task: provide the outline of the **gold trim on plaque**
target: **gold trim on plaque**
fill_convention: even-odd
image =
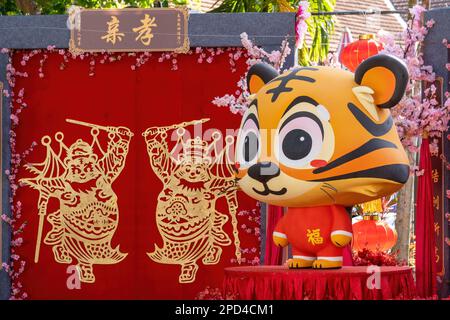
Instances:
[[[181,12],[183,16],[185,25],[184,32],[184,40],[183,45],[177,48],[158,48],[154,50],[150,49],[135,48],[119,49],[108,49],[102,48],[85,50],[78,47],[77,42],[75,38],[75,31],[76,27],[71,28],[69,44],[69,50],[72,54],[77,55],[87,52],[151,52],[155,52],[172,51],[176,53],[187,53],[190,49],[190,43],[188,33],[189,8],[185,6],[179,6],[181,7],[167,8],[134,8],[112,9],[87,9],[81,8],[79,11],[79,27],[80,33],[82,29],[81,22],[81,13],[84,12],[117,11],[130,11],[159,10],[173,10]],[[81,34],[79,34],[79,35],[81,39]]]

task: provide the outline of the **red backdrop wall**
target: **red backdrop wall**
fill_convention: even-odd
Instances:
[[[65,136],[65,144],[69,145],[79,138],[91,142],[90,128],[67,123],[66,118],[75,119],[101,125],[126,126],[134,132],[124,169],[112,187],[117,195],[120,215],[119,224],[113,239],[113,247],[120,243],[120,250],[129,254],[122,262],[110,265],[94,265],[96,280],[93,284],[82,283],[80,290],[67,288],[67,265],[55,262],[51,247],[42,243],[39,263],[33,261],[38,222],[37,207],[39,192],[27,187],[20,188],[16,197],[23,205],[23,220],[28,222],[23,235],[24,243],[18,252],[25,258],[27,265],[21,279],[25,290],[31,299],[191,299],[207,286],[221,287],[224,267],[229,266],[234,255],[234,244],[225,247],[220,261],[217,265],[207,266],[198,261],[200,266],[195,283],[181,284],[177,281],[181,266],[154,263],[145,253],[154,251],[154,245],[162,242],[155,221],[155,212],[157,197],[163,186],[150,167],[145,142],[140,133],[150,126],[161,126],[208,117],[210,121],[203,126],[207,128],[238,128],[241,116],[233,114],[226,108],[219,108],[211,103],[212,98],[236,91],[236,83],[245,72],[246,66],[244,58],[237,61],[236,72],[230,72],[229,58],[227,53],[215,57],[212,63],[197,63],[197,55],[178,55],[178,70],[172,71],[170,62],[158,62],[155,57],[133,72],[130,67],[135,61],[135,57],[127,57],[113,63],[97,64],[94,75],[89,77],[90,59],[77,59],[64,63],[62,55],[50,52],[43,66],[44,78],[39,77],[38,69],[44,56],[40,53],[31,58],[25,66],[21,65],[23,52],[14,53],[13,64],[18,71],[28,73],[28,77],[16,77],[15,95],[24,87],[24,99],[28,106],[21,114],[21,122],[17,129],[17,151],[24,150],[35,140],[39,144],[26,160],[39,163],[45,159],[45,148],[40,144],[41,137],[61,131]],[[239,227],[242,247],[259,248],[258,238]],[[254,201],[239,192],[239,210],[249,210],[257,208]],[[51,201],[47,212],[52,212],[58,208],[58,201]],[[231,218],[225,227],[225,231],[232,238]],[[21,168],[20,177],[29,177],[33,175]],[[50,224],[45,221],[43,236],[50,230]],[[226,208],[222,202],[221,209]]]

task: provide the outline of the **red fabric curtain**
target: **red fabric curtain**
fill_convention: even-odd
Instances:
[[[380,289],[374,289],[367,285],[370,276],[367,266],[345,267],[341,269],[325,269],[321,270],[307,269],[288,270],[281,266],[266,266],[262,268],[249,267],[241,268],[229,268],[225,269],[224,291],[235,295],[243,300],[366,300],[411,299],[415,297],[414,279],[410,267],[383,266],[380,271],[381,277],[379,281]]]
[[[415,225],[416,239],[416,280],[417,294],[421,297],[429,297],[436,294],[436,271],[435,238],[433,207],[433,193],[431,173],[431,160],[429,148],[429,143],[428,139],[423,139],[420,151],[420,170],[424,170],[424,174],[418,177],[418,187]]]
[[[282,265],[282,248],[275,246],[272,240],[272,234],[276,225],[279,220],[283,215],[283,207],[276,206],[272,205],[267,205],[267,213],[266,236],[265,259],[265,265]]]
[[[343,250],[343,265],[346,266],[353,266],[353,260],[351,248],[351,245],[347,245]]]

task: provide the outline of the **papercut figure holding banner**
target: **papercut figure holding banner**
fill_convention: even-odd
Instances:
[[[38,209],[39,221],[34,261],[38,262],[45,216],[52,227],[43,240],[45,244],[52,246],[55,261],[59,263],[71,264],[75,258],[81,282],[90,283],[96,282],[93,270],[93,264],[114,264],[123,260],[128,254],[120,252],[119,247],[111,248],[111,241],[117,227],[119,219],[119,211],[117,201],[117,197],[112,188],[112,184],[124,168],[131,138],[134,134],[126,127],[108,127],[67,119],[69,123],[90,127],[93,139],[90,144],[80,139],[68,147],[63,141],[64,137],[62,132],[56,133],[55,139],[59,144],[59,149],[55,152],[51,145],[52,141],[51,137],[45,135],[40,142],[47,148],[46,159],[41,163],[27,164],[26,168],[37,176],[30,178],[21,179],[21,182],[39,191]],[[52,213],[47,213],[47,204],[51,197],[58,199],[60,204],[60,209]],[[108,135],[107,151],[103,151],[98,139],[101,131],[105,131]]]
[[[220,260],[223,246],[231,245],[231,238],[224,232],[223,228],[229,218],[227,214],[219,212],[216,207],[216,203],[219,198],[225,197],[228,205],[228,212],[232,220],[236,259],[240,262],[241,256],[236,213],[238,205],[236,187],[233,168],[229,157],[232,146],[234,140],[232,136],[226,136],[225,145],[220,151],[219,146],[222,141],[221,133],[215,132],[212,136],[213,140],[210,144],[198,137],[191,139],[183,140],[186,126],[204,123],[210,119],[204,119],[163,127],[155,127],[149,128],[143,133],[146,143],[151,167],[163,184],[163,188],[158,197],[158,202],[156,210],[156,222],[163,241],[162,249],[155,245],[155,251],[148,254],[151,259],[157,263],[181,265],[180,283],[190,283],[195,281],[198,268],[197,260],[201,258],[204,265],[217,264]],[[167,142],[168,132],[176,129],[176,144],[171,150]],[[179,156],[175,156],[175,150],[181,147],[183,152]]]

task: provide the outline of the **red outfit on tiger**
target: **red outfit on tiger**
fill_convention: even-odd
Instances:
[[[332,242],[331,235],[344,235],[350,237],[352,236],[352,230],[351,219],[347,211],[343,206],[334,205],[330,206],[307,207],[299,208],[289,207],[288,211],[278,223],[273,234],[276,237],[287,239],[292,246],[293,259],[314,260],[319,259],[333,261],[342,261],[342,257],[343,247],[339,247]]]

